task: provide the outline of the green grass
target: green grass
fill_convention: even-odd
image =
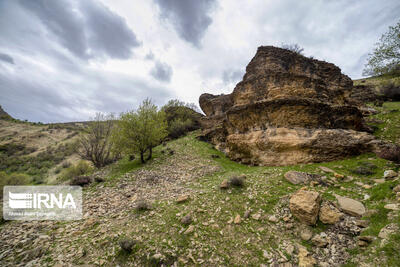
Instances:
[[[354,177],[354,181],[346,182],[338,180],[337,187],[308,187],[321,193],[324,199],[335,200],[334,193],[363,201],[364,194],[370,195],[370,199],[362,202],[370,209],[375,209],[379,212],[368,218],[371,226],[362,234],[377,236],[381,228],[390,222],[387,217],[388,211],[382,207],[386,202],[394,200],[394,195],[391,189],[396,182],[390,181],[374,186],[370,189],[361,188],[356,182],[372,185],[375,178],[382,178],[384,170],[396,167],[392,163],[378,158],[373,154],[366,154],[346,159],[331,162],[278,167],[246,166],[230,160],[222,152],[215,150],[210,144],[196,140],[197,131],[184,137],[168,142],[167,146],[160,145],[154,149],[154,158],[145,164],[141,164],[138,158],[130,162],[127,157],[109,167],[110,172],[104,184],[111,187],[118,186],[118,181],[140,169],[155,170],[161,165],[166,164],[169,154],[160,152],[168,148],[174,150],[176,154],[194,155],[210,165],[219,167],[217,171],[187,182],[184,186],[192,190],[191,199],[184,203],[178,204],[173,200],[159,200],[152,204],[152,210],[137,213],[134,209],[124,211],[126,221],[112,220],[111,229],[107,229],[111,236],[106,240],[97,240],[96,235],[103,226],[98,223],[87,229],[87,236],[79,238],[72,246],[87,248],[89,256],[91,250],[101,251],[107,255],[109,251],[116,250],[116,256],[107,256],[107,262],[123,265],[136,264],[148,266],[160,264],[150,257],[156,253],[161,253],[166,257],[165,262],[179,261],[178,266],[197,265],[204,265],[200,262],[194,262],[186,256],[192,255],[194,259],[204,259],[211,258],[215,260],[214,265],[237,266],[258,266],[266,261],[262,252],[278,250],[284,239],[303,244],[311,251],[312,245],[310,241],[306,242],[282,229],[274,229],[275,225],[267,220],[268,216],[288,207],[288,197],[304,185],[293,185],[286,181],[283,176],[288,170],[293,170],[326,175],[329,179],[333,179],[333,174],[322,172],[318,166],[325,166],[341,174]],[[134,253],[127,254],[121,252],[117,241],[122,235],[134,239],[141,238]],[[234,175],[246,175],[243,187],[220,190],[219,184]],[[385,253],[390,259],[386,262],[397,265],[395,251],[398,247],[396,237],[388,245],[376,253]],[[354,174],[352,170],[366,162],[371,163],[377,166],[375,173],[369,176]],[[190,234],[183,234],[189,227],[180,222],[181,218],[190,213],[194,220],[192,224],[195,230]],[[317,233],[325,231],[329,226],[319,223],[311,229]],[[357,248],[349,252],[356,258],[358,254],[364,253],[368,256],[369,250],[364,251]],[[243,221],[239,224],[230,223],[238,213]],[[243,215],[247,209],[251,211],[250,218],[244,220]],[[251,216],[258,213],[262,214],[261,220],[255,220]],[[95,183],[84,190],[95,191],[97,184]],[[188,262],[180,262],[179,257],[184,257]],[[345,266],[356,266],[350,262]],[[219,158],[212,158],[212,155],[219,155]],[[377,240],[371,246],[378,246]],[[91,242],[95,237],[97,242]]]
[[[400,144],[400,102],[385,102],[383,107],[373,107],[381,112],[371,117],[382,121],[382,123],[378,123],[372,124],[377,127],[377,131],[373,134],[382,139],[395,143]]]

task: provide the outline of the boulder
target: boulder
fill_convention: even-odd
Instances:
[[[340,221],[340,220],[343,216],[343,213],[342,213],[335,207],[329,203],[325,202],[321,205],[321,207],[319,213],[319,220],[325,224],[334,224]]]
[[[350,198],[344,197],[337,195],[335,195],[336,198],[341,209],[342,210],[346,213],[353,216],[359,216],[359,217],[363,216],[366,211],[366,210],[363,204],[360,202],[356,200]]]
[[[393,191],[396,193],[400,192],[400,184],[396,186],[393,188]]]
[[[247,67],[242,81],[238,83],[231,94],[225,95],[217,95],[205,94],[201,95],[199,100],[200,106],[206,115],[201,121],[203,132],[203,139],[207,140],[214,144],[217,149],[223,152],[232,159],[246,164],[272,166],[316,162],[329,161],[366,152],[373,150],[376,144],[376,138],[365,131],[369,130],[364,122],[362,114],[350,96],[353,87],[351,78],[341,73],[340,69],[333,64],[309,58],[285,49],[269,46],[261,46]]]
[[[386,209],[396,211],[400,210],[400,206],[397,204],[387,204],[383,207]]]
[[[325,237],[324,237],[320,235],[316,235],[311,239],[312,243],[318,247],[326,247],[328,243],[328,242]]]
[[[299,190],[291,196],[289,203],[289,207],[293,215],[299,219],[300,221],[310,225],[314,225],[316,223],[320,206],[321,197],[319,193],[314,191]]]
[[[389,180],[394,178],[397,177],[398,174],[394,171],[392,170],[387,170],[385,171],[384,172],[384,178]]]
[[[293,184],[305,184],[309,182],[310,180],[309,174],[302,172],[294,171],[290,171],[286,173],[285,172],[284,178],[285,176],[286,180]]]
[[[298,253],[298,255],[299,267],[313,267],[317,263],[314,257],[311,255],[310,254],[305,247],[299,246]]]

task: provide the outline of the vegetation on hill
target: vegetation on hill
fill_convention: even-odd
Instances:
[[[198,111],[197,113],[197,107],[193,104],[187,104],[181,101],[177,100],[170,100],[167,104],[162,107],[162,109],[165,113],[168,126],[167,131],[168,129],[168,136],[171,138],[177,138],[191,131],[199,129],[200,127],[199,121],[202,116]]]

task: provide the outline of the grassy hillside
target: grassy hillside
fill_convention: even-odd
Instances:
[[[382,88],[390,83],[394,84],[396,86],[400,86],[400,73],[395,73],[393,74],[387,74],[379,76],[374,76],[366,78],[354,80],[353,81],[354,86],[361,85],[370,86],[374,88],[376,92],[381,93]]]
[[[29,175],[32,179],[33,183],[50,183],[54,181],[56,176],[60,173],[62,168],[67,166],[79,160],[76,152],[78,135],[81,126],[77,125],[63,124],[50,124],[46,125],[8,120],[0,120],[0,170],[8,174],[13,173],[20,173]]]
[[[4,252],[0,259],[5,265],[20,262],[52,266],[57,263],[61,264],[111,266],[155,266],[175,264],[179,266],[257,266],[282,262],[298,262],[297,252],[299,246],[305,247],[321,262],[326,262],[333,255],[348,266],[357,266],[361,263],[383,266],[394,266],[400,264],[398,234],[381,247],[379,237],[366,248],[357,247],[357,237],[339,234],[337,227],[319,223],[314,227],[306,227],[315,234],[323,232],[333,236],[343,235],[347,243],[337,243],[335,252],[326,252],[300,237],[305,227],[289,214],[288,197],[302,186],[289,184],[282,175],[289,170],[293,170],[326,175],[332,186],[314,185],[307,188],[320,192],[325,200],[334,200],[334,193],[362,201],[368,209],[377,211],[362,219],[369,220],[369,227],[360,234],[377,236],[381,228],[390,223],[400,225],[399,212],[391,212],[382,206],[396,200],[392,188],[399,181],[385,181],[378,183],[373,180],[382,178],[385,169],[398,169],[398,166],[369,154],[334,162],[283,167],[250,167],[233,162],[207,144],[196,139],[198,132],[157,147],[154,159],[143,166],[137,161],[122,160],[94,175],[104,177],[104,182],[94,183],[84,189],[84,220],[68,222],[8,222],[1,227],[0,251]],[[223,180],[245,175],[244,185],[222,190],[218,187]],[[350,179],[339,180],[331,173],[324,174],[318,166],[326,166]],[[358,166],[373,166],[371,175],[359,175],[353,172]],[[135,244],[131,253],[121,249],[121,240],[131,240]],[[189,199],[177,204],[177,198],[188,195]]]

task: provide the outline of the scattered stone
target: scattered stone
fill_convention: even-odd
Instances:
[[[261,218],[261,214],[259,213],[255,213],[257,214],[253,214],[252,217],[254,220],[259,220]]]
[[[319,220],[325,224],[334,224],[338,222],[343,217],[343,213],[342,213],[335,207],[329,203],[328,202],[324,202],[321,206],[319,213]]]
[[[250,210],[246,210],[243,217],[245,219],[249,218],[250,216],[251,211]]]
[[[193,232],[194,230],[194,226],[192,225],[190,225],[186,230],[184,233],[185,234],[189,234]]]
[[[373,187],[371,185],[365,184],[362,186],[364,189],[370,189]]]
[[[400,192],[400,184],[396,186],[393,188],[393,191],[397,193]]]
[[[182,195],[178,197],[176,201],[178,203],[182,203],[188,201],[190,197],[189,195]]]
[[[350,198],[344,197],[337,195],[335,195],[335,196],[338,201],[340,208],[346,213],[353,216],[363,216],[366,211],[364,205],[360,202],[356,200]]]
[[[310,180],[310,174],[302,172],[294,171],[287,171],[284,176],[286,180],[293,184],[305,184],[309,182]]]
[[[307,241],[311,239],[313,235],[313,232],[308,228],[306,228],[302,230],[300,234],[301,239]]]
[[[299,247],[298,257],[299,261],[299,267],[313,267],[316,263],[316,261],[310,254],[307,250],[307,249],[303,247]]]
[[[190,216],[189,214],[185,216],[181,219],[181,223],[187,225],[191,224],[193,221],[192,216],[191,218],[191,214]]]
[[[373,181],[378,184],[381,184],[385,182],[385,179],[374,179]]]
[[[362,240],[358,240],[357,243],[358,246],[361,247],[366,247],[370,244],[367,242]]]
[[[240,224],[241,222],[241,216],[238,214],[237,213],[236,217],[235,217],[233,222],[236,224]]]
[[[395,171],[391,170],[387,170],[385,171],[384,172],[384,179],[389,180],[390,180],[394,178],[398,175]]]
[[[154,260],[157,262],[159,262],[162,258],[163,260],[163,255],[159,253],[157,253],[153,255],[152,258]]]
[[[224,179],[220,185],[220,189],[228,189],[229,187],[229,183],[227,179]]]
[[[299,219],[300,221],[310,225],[314,225],[316,223],[320,206],[321,197],[319,193],[314,191],[299,190],[291,196],[289,203],[289,207],[293,215]]]
[[[370,243],[375,240],[375,237],[373,236],[360,236],[359,235],[358,240],[363,241],[369,243]]]
[[[391,234],[395,233],[400,230],[399,229],[398,225],[394,223],[392,223],[387,225],[381,229],[378,235],[378,237],[384,239],[388,239]]]
[[[123,251],[128,252],[128,253],[132,252],[133,247],[136,245],[137,241],[132,239],[126,238],[124,239],[123,239],[119,241],[119,245]]]
[[[344,179],[345,176],[341,174],[335,173],[334,172],[334,177],[338,179]]]
[[[291,257],[293,254],[295,249],[293,245],[291,244],[290,244],[286,247],[286,251]]]
[[[400,210],[400,208],[398,204],[387,204],[383,207],[386,209],[397,211]]]
[[[323,166],[319,166],[320,169],[326,173],[335,173],[335,171],[327,167]]]
[[[356,225],[362,228],[367,228],[369,224],[370,223],[366,220],[356,220],[355,223]]]
[[[277,217],[274,215],[272,215],[268,217],[268,221],[275,223],[279,221]]]
[[[323,237],[320,235],[316,235],[310,240],[314,243],[313,244],[319,247],[326,247],[328,243],[325,237]]]

